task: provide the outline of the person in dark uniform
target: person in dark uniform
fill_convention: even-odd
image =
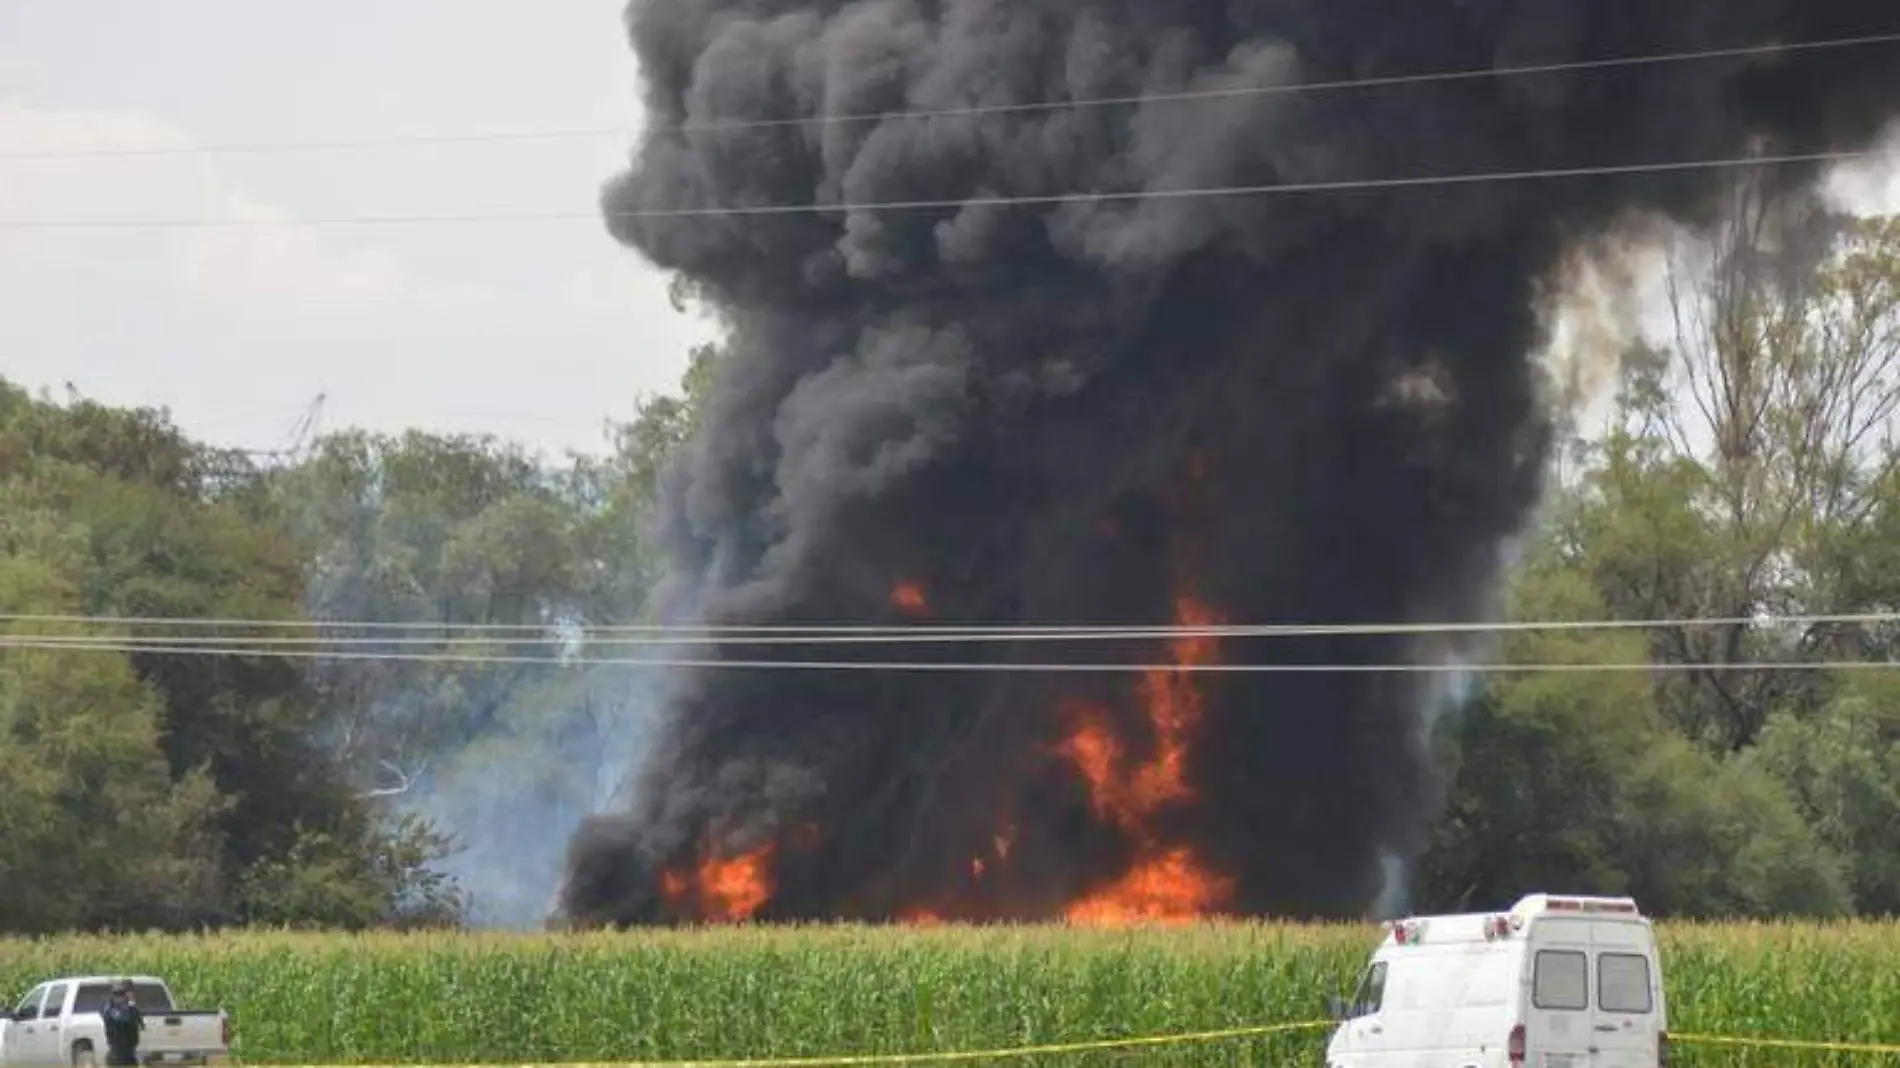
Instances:
[[[114,985],[109,1002],[102,1011],[108,1053],[107,1064],[111,1066],[135,1066],[139,1064],[137,1048],[143,1027],[142,1013],[137,1006],[132,983],[128,980],[122,980]]]

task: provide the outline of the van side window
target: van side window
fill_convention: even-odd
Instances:
[[[1619,953],[1603,953],[1598,956],[1598,1006],[1601,1011],[1617,1013],[1648,1014],[1653,1010],[1653,998],[1648,961],[1643,955]]]
[[[1384,990],[1387,972],[1387,962],[1380,961],[1373,963],[1364,976],[1355,994],[1351,1008],[1351,1016],[1355,1018],[1375,1014],[1382,1008]]]
[[[1533,980],[1533,1006],[1543,1010],[1580,1011],[1588,1008],[1587,957],[1579,951],[1541,950],[1536,953]]]

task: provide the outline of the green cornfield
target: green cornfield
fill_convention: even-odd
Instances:
[[[1053,927],[941,928],[808,927],[574,935],[437,934],[340,936],[278,933],[0,941],[0,996],[16,998],[37,982],[63,974],[150,973],[168,979],[183,1006],[229,1010],[243,1063],[540,1062],[752,1058],[970,1050],[1233,1028],[1322,1018],[1324,997],[1347,985],[1380,935],[1367,926],[1298,926],[1260,923],[1110,931]],[[1900,925],[1672,925],[1661,928],[1672,1032],[1900,1043]],[[1274,1038],[1126,1052],[1049,1055],[1012,1064],[1309,1065],[1318,1063],[1323,1031]],[[1679,1065],[1859,1065],[1879,1059],[1855,1054],[1678,1046],[1673,1059]]]

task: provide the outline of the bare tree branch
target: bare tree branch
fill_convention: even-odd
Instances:
[[[416,782],[427,770],[428,765],[426,760],[411,771],[406,771],[391,761],[383,760],[379,762],[382,768],[390,773],[397,780],[394,785],[374,788],[361,792],[359,796],[372,799],[394,797],[406,794],[415,786]]]

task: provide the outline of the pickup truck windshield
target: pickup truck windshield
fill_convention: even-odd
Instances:
[[[136,1003],[143,1013],[149,1016],[169,1012],[173,1009],[167,990],[161,985],[145,983],[135,983],[134,988]],[[110,999],[111,983],[88,983],[80,986],[75,996],[73,1014],[100,1013]]]

